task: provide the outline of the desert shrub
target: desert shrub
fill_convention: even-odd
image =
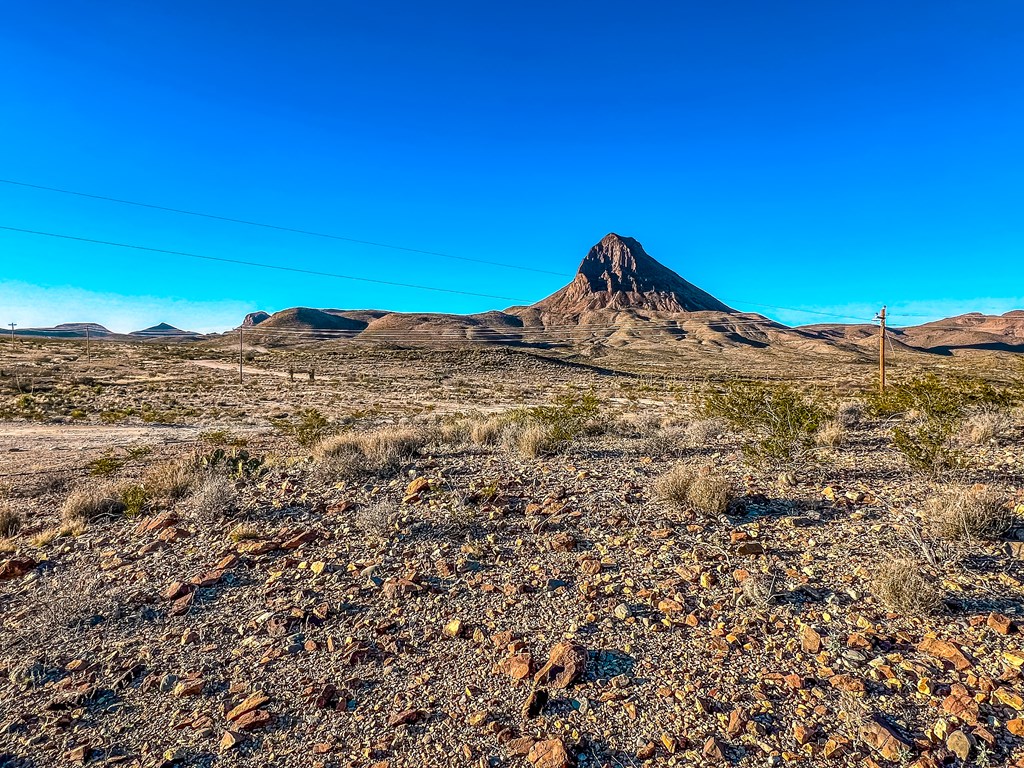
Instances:
[[[194,492],[191,499],[196,512],[203,518],[210,520],[222,518],[229,512],[238,507],[238,492],[233,483],[225,477],[217,475],[211,475],[204,478]]]
[[[542,455],[549,455],[557,452],[559,448],[564,446],[566,440],[554,438],[554,428],[548,424],[527,421],[523,423],[512,423],[507,426],[503,434],[503,443],[506,449],[527,458],[536,458]]]
[[[659,456],[679,456],[689,444],[686,428],[677,427],[661,428],[644,438],[641,450],[643,454],[654,457]]]
[[[229,449],[218,447],[204,454],[196,454],[192,462],[196,468],[202,470],[207,473],[220,474],[236,479],[250,479],[258,476],[264,469],[264,463],[262,459],[251,455],[245,448],[236,447]]]
[[[859,425],[863,419],[865,408],[864,404],[858,401],[852,400],[843,402],[837,407],[835,420],[842,426],[848,429],[853,428]]]
[[[1013,421],[1007,413],[996,410],[984,410],[970,415],[963,423],[959,437],[960,442],[969,445],[982,445],[993,441],[1009,432],[1013,425]]]
[[[471,442],[475,445],[483,447],[496,445],[500,442],[503,430],[505,425],[505,421],[499,417],[491,417],[475,420],[471,424],[469,436]]]
[[[999,492],[985,486],[978,485],[969,487],[952,487],[927,501],[925,505],[926,525],[933,534],[953,539],[994,539],[1003,535],[1011,528],[1012,516],[1009,506]]]
[[[100,486],[98,487],[84,487],[74,490],[67,498],[61,508],[61,516],[64,521],[75,521],[86,522],[105,517],[115,517],[125,512],[125,506],[119,495],[118,490],[110,486]]]
[[[594,393],[566,393],[556,397],[553,404],[533,407],[509,414],[511,419],[522,421],[530,421],[546,426],[552,440],[559,442],[569,442],[585,435],[599,434],[604,428],[599,419],[603,403]]]
[[[817,405],[810,402],[788,385],[747,382],[733,382],[724,386],[721,391],[706,391],[698,405],[704,416],[724,419],[727,423],[748,434],[751,438],[743,447],[744,454],[752,463],[775,464],[791,459],[802,449],[811,446],[815,434],[824,419],[824,411]]]
[[[273,426],[283,434],[290,435],[303,447],[310,447],[319,443],[332,434],[337,431],[337,427],[319,411],[314,408],[308,408],[298,411],[296,420],[284,419],[276,419],[272,421]]]
[[[16,535],[20,530],[22,526],[22,517],[17,511],[5,505],[0,505],[0,538],[7,538]]]
[[[651,438],[660,432],[662,424],[662,419],[658,414],[650,413],[624,413],[619,416],[610,427],[616,433],[626,437]]]
[[[367,504],[360,505],[353,510],[352,521],[357,529],[376,540],[388,538],[394,529],[397,516],[394,506],[383,499],[375,499]]]
[[[106,477],[114,474],[122,468],[126,463],[124,459],[111,456],[105,456],[89,462],[87,466],[90,475],[101,477]]]
[[[894,427],[892,434],[893,446],[905,459],[911,468],[938,476],[946,470],[962,464],[963,457],[953,444],[955,423],[940,417],[924,415],[905,425]]]
[[[654,490],[657,497],[683,510],[713,517],[726,513],[735,496],[733,484],[725,477],[714,470],[710,465],[694,466],[683,464],[678,464],[655,481]]]
[[[874,391],[865,397],[866,410],[873,416],[886,417],[916,411],[929,417],[947,421],[956,420],[971,409],[984,407],[1004,409],[1012,405],[1013,395],[1010,389],[999,388],[980,379],[962,378],[941,378],[932,372],[903,382],[895,383],[882,392]]]
[[[258,539],[261,535],[260,530],[256,525],[241,523],[232,528],[229,534],[229,538],[236,543],[248,540]]]
[[[924,615],[936,612],[943,605],[943,594],[933,578],[928,575],[922,563],[912,558],[894,558],[883,561],[877,568],[873,581],[873,590],[876,596],[889,611],[913,616]]]
[[[144,475],[143,484],[150,498],[161,503],[170,504],[186,496],[193,487],[197,479],[196,457],[187,457],[182,459],[159,463],[148,469]]]
[[[361,433],[346,433],[327,438],[316,447],[315,452],[320,467],[319,471],[322,477],[332,475],[342,480],[350,480],[373,475],[382,476],[397,472],[402,463],[412,459],[425,444],[425,437],[421,430],[404,427],[384,427],[369,432]]]
[[[727,424],[721,418],[703,418],[694,420],[687,424],[684,432],[686,443],[693,448],[704,448],[709,446],[727,430]]]
[[[124,506],[124,514],[130,517],[135,517],[142,513],[145,509],[149,501],[149,494],[144,485],[138,484],[126,484],[119,487],[119,497]]]
[[[815,435],[815,442],[820,446],[837,448],[845,444],[847,436],[846,429],[840,421],[836,420],[824,422]]]

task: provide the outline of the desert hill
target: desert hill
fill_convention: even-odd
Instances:
[[[110,336],[115,334],[99,323],[79,322],[61,324],[51,327],[30,328],[16,329],[15,336],[30,336],[56,338],[86,338],[87,336],[95,338]]]
[[[792,328],[755,313],[739,312],[657,261],[634,239],[610,233],[588,250],[572,280],[560,290],[533,304],[468,315],[389,312],[385,310],[361,310],[294,308],[275,313],[251,312],[242,323],[258,339],[277,344],[334,338],[404,344],[474,341],[560,351],[591,356],[627,349],[631,352],[767,350],[780,353],[840,355],[857,359],[877,355],[878,328],[871,324],[816,323]],[[1024,310],[996,317],[973,313],[926,324],[889,328],[888,343],[892,350],[909,354],[955,354],[973,350],[1024,352]]]
[[[128,334],[129,336],[151,338],[173,338],[198,337],[202,335],[196,332],[183,330],[175,327],[163,322],[158,324],[138,331],[134,331]]]

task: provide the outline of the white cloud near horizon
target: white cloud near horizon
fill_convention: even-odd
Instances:
[[[17,328],[48,327],[67,322],[97,322],[115,332],[126,333],[166,322],[181,329],[202,332],[218,332],[237,326],[247,313],[258,309],[253,303],[235,300],[202,301],[145,295],[131,296],[91,291],[71,286],[46,287],[15,281],[0,281],[0,323],[6,328],[11,321],[17,323]]]

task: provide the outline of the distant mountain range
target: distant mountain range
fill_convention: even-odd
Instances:
[[[657,350],[669,346],[705,350],[737,348],[766,348],[826,354],[842,351],[859,355],[874,355],[879,332],[874,324],[819,323],[792,328],[755,313],[739,312],[691,283],[650,256],[637,240],[611,233],[589,250],[571,283],[535,304],[469,315],[294,307],[271,314],[263,311],[248,314],[241,323],[249,340],[267,345],[337,339],[355,339],[402,344],[468,340],[542,349],[556,349],[588,354],[604,349]],[[890,327],[889,341],[896,350],[949,355],[974,350],[1024,353],[1024,309],[997,316],[972,313],[911,327]],[[76,338],[101,337],[188,341],[208,337],[163,323],[121,336],[97,324],[70,323],[48,328],[20,329],[18,335]]]
[[[66,323],[50,327],[15,329],[15,335],[19,336],[61,338],[122,338],[126,337],[145,338],[198,338],[204,334],[190,331],[184,331],[166,323],[160,323],[145,329],[124,334],[118,334],[97,323]]]
[[[612,233],[593,246],[581,263],[572,282],[536,304],[470,315],[329,309],[293,308],[272,314],[264,312],[250,313],[243,322],[253,339],[274,343],[315,339],[350,338],[408,343],[464,339],[543,348],[559,347],[593,351],[595,347],[655,348],[665,344],[690,344],[710,349],[736,347],[781,347],[800,352],[828,352],[839,349],[858,354],[874,354],[879,333],[876,325],[830,323],[789,327],[758,314],[738,311],[687,281],[651,257],[637,240]],[[1014,311],[997,317],[973,313],[912,327],[890,328],[890,343],[908,351],[948,354],[963,350],[1024,352],[1024,311]]]

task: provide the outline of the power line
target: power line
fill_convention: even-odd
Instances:
[[[354,276],[258,262],[205,255],[95,239],[50,232],[26,229],[0,225],[0,230],[29,234],[129,249],[161,254],[178,256],[268,269],[355,281],[453,294],[513,301],[526,301],[511,297],[406,283]]]
[[[477,258],[460,256],[447,253],[420,249],[310,230],[184,209],[54,187],[45,186],[7,179],[0,179],[0,183],[115,203],[226,222],[264,228],[278,231],[317,237],[351,243],[418,254],[435,256],[467,262],[485,264],[509,269],[561,276],[566,276],[563,273],[520,265]]]

